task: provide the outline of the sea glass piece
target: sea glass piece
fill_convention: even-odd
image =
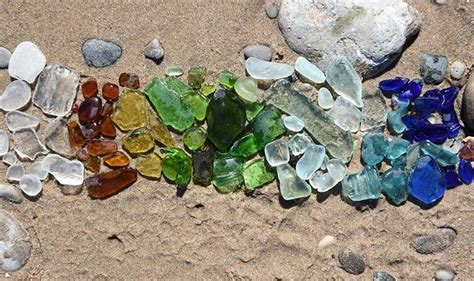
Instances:
[[[403,139],[392,139],[389,143],[387,147],[385,157],[391,160],[398,158],[406,153],[410,144],[409,142]]]
[[[261,103],[257,102],[253,103],[250,103],[246,105],[245,110],[246,116],[248,121],[252,121],[265,106]]]
[[[98,92],[98,84],[96,79],[95,78],[91,78],[89,79],[81,85],[81,88],[83,96],[86,99],[92,97],[97,96]]]
[[[264,148],[266,144],[272,141],[285,133],[285,128],[283,122],[281,118],[281,114],[279,109],[273,106],[267,106],[255,117],[251,124],[252,129],[255,136],[256,142],[259,150]]]
[[[137,173],[135,170],[128,168],[121,169],[115,170],[90,177],[85,180],[85,185],[87,188],[89,196],[93,199],[105,199],[122,191],[134,183],[137,179]]]
[[[473,168],[471,162],[467,160],[463,159],[459,162],[458,170],[460,179],[466,184],[468,185],[472,183],[474,174]]]
[[[454,188],[462,185],[463,184],[459,178],[455,168],[455,166],[447,166],[449,167],[444,167],[441,169],[443,177],[444,177],[446,188]]]
[[[246,158],[255,155],[259,150],[256,139],[253,133],[249,133],[236,141],[232,146],[229,151],[230,155],[237,157],[241,157]]]
[[[58,117],[47,124],[45,130],[45,144],[47,148],[56,153],[68,158],[71,158],[75,156],[75,152],[70,143],[69,138],[67,119],[63,117]]]
[[[286,128],[290,131],[295,132],[300,132],[304,127],[304,122],[295,116],[291,115],[289,116],[283,116],[283,123]]]
[[[16,155],[15,152],[11,151],[9,152],[8,152],[3,156],[3,160],[2,161],[7,165],[12,165],[16,163],[17,163],[18,160]]]
[[[360,110],[352,103],[340,95],[336,100],[330,111],[328,113],[333,117],[335,124],[339,126],[341,129],[355,133],[359,130],[361,121],[363,116]]]
[[[183,137],[183,141],[187,148],[191,150],[196,150],[202,146],[205,142],[207,138],[207,132],[201,127],[191,127],[185,131]]]
[[[109,101],[107,101],[103,104],[102,109],[100,115],[103,117],[109,116],[113,113],[114,107],[113,102]]]
[[[201,148],[193,152],[192,158],[193,174],[192,178],[194,184],[200,185],[205,187],[210,185],[211,183],[213,171],[214,154],[215,154],[214,148],[209,145]]]
[[[84,180],[84,166],[80,161],[76,160],[68,160],[68,159],[56,154],[48,154],[42,161],[42,168],[50,173],[60,184],[65,185],[81,185]]]
[[[273,167],[276,167],[283,164],[288,163],[288,162],[290,158],[288,146],[286,141],[281,139],[268,143],[265,147],[265,158],[269,164]]]
[[[124,153],[120,151],[117,151],[115,152],[105,156],[104,159],[104,163],[108,166],[114,168],[120,167],[124,167],[128,166],[130,161],[127,155]]]
[[[271,168],[266,164],[264,159],[258,159],[245,164],[243,172],[244,184],[246,191],[252,191],[262,186],[267,183],[272,182],[275,178],[275,174],[272,168]]]
[[[101,160],[99,157],[95,156],[90,156],[83,164],[85,168],[86,169],[96,174],[100,172],[101,164]]]
[[[417,143],[415,144],[410,145],[407,151],[406,158],[406,165],[405,167],[409,174],[411,172],[419,158],[423,155],[419,144]]]
[[[316,171],[309,180],[310,185],[319,192],[322,193],[326,192],[330,190],[338,183],[329,173],[325,173],[321,171]]]
[[[43,188],[41,181],[36,177],[32,175],[26,175],[22,176],[19,181],[19,186],[20,188],[27,196],[32,197],[38,196],[41,192]]]
[[[429,141],[423,141],[420,145],[420,147],[424,154],[429,155],[434,159],[442,166],[444,167],[458,164],[460,160],[458,156]]]
[[[149,153],[151,154],[142,155],[138,158],[136,166],[136,169],[142,176],[153,179],[159,179],[161,176],[161,158],[155,153]]]
[[[330,159],[329,158],[327,155],[327,153],[324,157],[324,159],[320,169],[323,170],[327,170],[327,165]]]
[[[8,152],[9,148],[9,137],[7,133],[0,129],[0,157],[4,157]]]
[[[212,183],[216,189],[220,193],[229,193],[237,191],[243,183],[244,179],[242,174],[244,166],[244,160],[239,157],[235,157],[221,153],[217,153],[214,160],[213,168]]]
[[[94,121],[98,119],[100,116],[101,111],[102,107],[102,100],[98,97],[92,97],[87,99],[86,99],[80,104],[78,112],[78,116],[80,121],[84,123],[89,123]]]
[[[171,90],[178,94],[182,100],[184,104],[186,104],[191,110],[195,118],[200,121],[204,120],[206,113],[207,108],[209,101],[206,97],[201,95],[190,86],[185,84],[181,80],[171,77],[166,80],[166,86]]]
[[[233,73],[227,70],[225,70],[220,73],[219,72],[218,78],[219,84],[225,88],[230,90],[234,88],[234,86],[237,81],[239,77]]]
[[[208,96],[214,93],[217,89],[217,84],[209,84],[203,83],[200,90],[204,96]]]
[[[215,145],[218,150],[223,151],[227,150],[234,140],[245,128],[245,112],[238,102],[233,99],[228,91],[220,87],[214,94],[209,104],[207,111],[208,139]]]
[[[24,80],[31,84],[33,83],[40,72],[42,71],[46,64],[46,59],[44,55],[37,45],[29,41],[25,41],[18,44],[11,56],[9,61],[8,68],[8,72],[11,77],[21,80]]]
[[[378,89],[368,91],[364,91],[362,100],[364,105],[362,109],[362,116],[361,131],[363,132],[383,128],[385,127],[387,120],[388,110],[383,96]]]
[[[19,111],[14,110],[16,111],[11,111],[6,113],[5,117],[6,121],[6,124],[9,130],[12,132],[16,131],[20,129],[31,128],[36,129],[39,125],[39,119],[36,117],[32,115]]]
[[[407,187],[407,182],[408,176],[404,169],[397,167],[388,170],[383,173],[380,178],[380,181],[382,185],[382,191],[385,196],[395,205],[399,205],[406,201],[408,196]]]
[[[328,66],[326,70],[326,78],[327,82],[337,94],[345,98],[359,108],[363,106],[362,95],[362,82],[360,77],[355,70],[349,61],[346,57],[341,56],[334,59]]]
[[[173,127],[176,131],[182,132],[193,125],[194,117],[192,110],[175,91],[169,89],[166,84],[165,81],[160,78],[156,78],[145,88],[145,93],[161,118],[166,125]]]
[[[88,141],[87,146],[86,146],[88,154],[91,156],[102,156],[115,152],[118,148],[118,143],[113,140],[100,139],[96,140],[92,140]]]
[[[323,87],[318,90],[318,104],[321,108],[326,109],[326,110],[331,109],[334,104],[334,99],[331,93],[327,88]]]
[[[382,188],[378,171],[374,167],[370,166],[365,166],[363,170],[358,173],[348,175],[343,179],[342,184],[342,195],[354,202],[357,202],[367,200],[377,200],[381,194]]]
[[[187,77],[188,83],[192,88],[196,89],[200,89],[202,84],[204,81],[207,74],[207,70],[205,67],[201,66],[194,66],[189,69]]]
[[[112,139],[116,137],[116,130],[113,122],[110,116],[105,116],[107,117],[103,118],[100,124],[100,133],[103,137],[112,138]]]
[[[302,81],[317,84],[323,84],[326,78],[325,74],[315,65],[313,64],[305,58],[303,57],[298,57],[295,63],[294,67],[297,74],[298,74]]]
[[[162,171],[164,176],[168,179],[175,182],[179,186],[186,186],[191,179],[192,175],[192,161],[190,157],[182,150],[178,148],[163,148],[162,151],[163,156],[162,163]]]
[[[182,75],[183,75],[184,71],[181,67],[176,65],[172,65],[172,66],[167,67],[165,71],[166,76],[173,77],[178,77]]]
[[[133,131],[126,135],[123,139],[123,146],[126,151],[133,155],[140,154],[148,152],[153,149],[155,144],[154,139],[148,131],[143,129],[138,129]]]
[[[404,87],[408,84],[410,80],[408,78],[400,77],[396,77],[392,79],[381,80],[383,81],[379,82],[379,87],[382,92],[389,94],[397,94],[401,92]]]
[[[253,79],[249,77],[242,77],[237,80],[234,86],[235,91],[239,96],[241,98],[245,101],[251,103],[257,102],[257,82]]]
[[[85,145],[86,141],[85,137],[83,136],[82,131],[79,124],[75,121],[72,121],[67,124],[68,129],[69,141],[69,142],[72,147],[82,147]]]
[[[419,158],[408,180],[408,190],[409,194],[424,204],[429,205],[439,200],[444,195],[446,188],[446,184],[440,168],[436,161],[430,156],[426,155]]]
[[[272,104],[288,114],[296,116],[305,123],[305,128],[312,137],[322,145],[326,147],[327,151],[334,157],[347,162],[351,159],[353,148],[353,139],[350,133],[343,130],[335,124],[331,116],[326,113],[320,108],[312,103],[310,99],[292,86],[290,82],[284,80],[280,80],[274,84],[265,92],[265,96],[267,103]]]
[[[296,172],[299,177],[304,180],[308,180],[314,172],[320,168],[323,162],[324,158],[326,152],[324,147],[320,145],[311,144],[306,150],[302,157],[298,161],[296,165]]]
[[[167,147],[171,147],[175,146],[175,143],[167,127],[151,109],[152,108],[148,108],[148,112],[147,116],[148,116],[149,131],[152,136],[155,140],[156,141],[166,146]]]
[[[6,179],[11,182],[18,182],[23,175],[25,175],[25,170],[22,164],[14,164],[10,166],[9,166],[6,172]]]
[[[94,122],[90,122],[92,123],[88,123],[81,127],[81,131],[86,140],[97,139],[95,138],[100,138],[101,132],[101,130],[100,125]]]
[[[36,161],[38,162],[34,162],[28,167],[27,172],[27,174],[30,174],[35,176],[39,179],[42,180],[46,180],[48,177],[49,173],[47,170],[43,169],[42,162],[40,161]]]
[[[41,109],[46,115],[61,116],[67,115],[71,110],[76,97],[79,84],[79,76],[71,69],[65,66],[58,64],[52,64],[54,65],[49,65],[40,73],[33,96],[33,103]]]
[[[388,141],[385,138],[383,132],[373,131],[368,133],[364,135],[362,143],[362,151],[361,149],[362,158],[367,165],[374,166],[381,162],[384,159],[388,145]]]
[[[459,155],[461,158],[470,161],[474,161],[474,143],[470,141],[469,141],[465,143],[465,144],[461,149]]]
[[[387,120],[389,130],[398,134],[403,133],[406,129],[406,127],[402,119],[408,112],[408,106],[400,106],[399,108],[395,110],[388,113],[387,116]]]
[[[342,160],[338,159],[331,159],[327,161],[326,167],[330,176],[338,183],[338,182],[342,181],[347,174],[347,168],[345,164]]]
[[[14,132],[13,137],[14,149],[20,158],[23,159],[32,161],[35,160],[38,155],[49,153],[47,149],[40,141],[36,132],[30,128],[22,129]]]
[[[311,186],[305,181],[298,177],[294,168],[287,163],[280,165],[276,168],[279,182],[279,186],[280,194],[283,199],[287,201],[298,199],[305,198],[311,195]]]
[[[248,74],[253,78],[257,80],[275,80],[284,78],[289,77],[294,73],[294,68],[291,66],[286,64],[270,62],[258,59],[253,57],[249,57],[245,63],[245,67]]]
[[[107,100],[112,101],[117,101],[117,100],[119,97],[120,93],[119,88],[116,84],[112,83],[105,83],[102,88],[102,97]]]
[[[290,150],[292,155],[297,156],[303,154],[309,146],[313,143],[310,137],[308,136],[304,133],[298,133],[300,134],[295,134],[288,142],[288,146]]]
[[[134,73],[121,73],[119,77],[119,85],[122,87],[126,87],[132,89],[139,89],[140,87],[140,83],[138,75]]]
[[[31,90],[28,84],[21,80],[15,80],[8,85],[3,92],[2,96],[0,98],[0,108],[5,111],[12,111],[24,108],[29,102],[31,98]]]
[[[117,102],[111,117],[115,124],[123,131],[128,131],[144,127],[146,126],[147,122],[146,114],[147,110],[147,101],[145,96],[140,92],[132,90],[124,89]]]

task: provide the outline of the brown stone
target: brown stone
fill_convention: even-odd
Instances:
[[[81,161],[87,161],[89,158],[89,154],[88,154],[86,149],[82,148],[80,149],[76,152],[76,158]]]
[[[85,168],[93,172],[94,173],[99,173],[100,171],[101,163],[101,159],[96,156],[91,156],[90,158],[83,163]]]
[[[84,98],[88,98],[92,97],[97,96],[98,92],[98,84],[96,79],[92,78],[89,79],[89,80],[83,83],[81,87]]]
[[[125,167],[129,165],[129,160],[128,156],[124,153],[120,151],[118,151],[104,157],[104,163],[108,166],[114,168],[121,167]]]
[[[102,121],[100,125],[100,132],[102,135],[102,136],[110,138],[115,138],[116,136],[116,130],[112,120],[110,116],[106,116]]]
[[[118,147],[118,145],[115,141],[111,140],[89,140],[87,144],[87,151],[89,155],[94,156],[101,156],[109,154],[117,151]]]
[[[81,131],[84,137],[89,140],[92,139],[94,139],[100,137],[101,132],[101,128],[98,124],[94,122],[95,123],[88,123],[81,127]]]
[[[468,141],[463,147],[460,151],[460,152],[459,156],[463,159],[470,161],[474,161],[474,144],[470,141]]]
[[[137,172],[130,168],[124,168],[100,174],[86,179],[85,182],[85,186],[87,187],[89,196],[94,199],[105,199],[111,196],[120,192],[128,187],[134,183],[137,179]]]
[[[102,88],[102,95],[104,99],[112,101],[116,101],[118,99],[119,95],[119,88],[116,84],[110,83],[105,83]]]
[[[139,76],[134,73],[122,73],[121,75],[120,73],[119,82],[120,86],[125,87],[127,87],[133,89],[139,89],[140,87]]]
[[[68,128],[70,145],[73,147],[82,147],[86,144],[86,140],[81,131],[80,125],[75,121],[71,121],[71,122],[67,124]]]

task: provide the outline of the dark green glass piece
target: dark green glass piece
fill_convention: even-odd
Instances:
[[[204,186],[208,186],[211,184],[213,168],[214,156],[215,152],[213,147],[209,145],[201,148],[193,153],[193,183],[199,185]]]
[[[230,154],[233,156],[242,157],[246,158],[255,155],[259,150],[257,144],[256,139],[253,133],[244,136],[235,142],[230,149]]]
[[[246,116],[248,121],[252,121],[264,107],[264,105],[258,102],[254,102],[256,103],[251,103],[247,104],[245,108],[246,112]]]
[[[200,89],[202,84],[204,81],[207,74],[207,70],[205,67],[199,66],[194,66],[189,69],[187,77],[188,83],[193,89]]]
[[[280,110],[273,106],[267,106],[258,114],[252,122],[251,126],[256,139],[257,146],[259,150],[263,149],[266,144],[274,140],[285,133],[285,128],[282,120]]]
[[[219,84],[226,88],[227,89],[233,89],[234,87],[234,85],[238,79],[238,76],[237,76],[233,73],[227,70],[223,70],[218,76]]]

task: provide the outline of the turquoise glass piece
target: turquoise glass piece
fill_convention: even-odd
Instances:
[[[251,124],[252,130],[255,136],[256,142],[259,150],[263,149],[266,144],[274,140],[285,133],[285,128],[282,120],[280,110],[273,106],[267,106],[255,117]]]
[[[284,200],[288,201],[307,197],[311,195],[311,186],[307,182],[303,180],[298,177],[294,168],[287,163],[277,166],[277,172],[279,183],[280,194]]]
[[[395,110],[388,113],[387,118],[388,126],[389,130],[397,134],[399,134],[403,133],[406,129],[406,127],[403,121],[402,122],[402,117],[406,116],[408,112],[408,106],[400,106],[399,108]]]
[[[411,173],[413,168],[418,160],[418,158],[422,156],[422,152],[418,143],[410,145],[407,151],[406,158],[406,164],[405,168],[409,174],[410,173]]]
[[[446,188],[445,180],[439,165],[431,156],[426,155],[419,158],[408,180],[408,190],[409,194],[422,203],[426,205],[432,204],[439,200],[444,195]]]
[[[443,167],[455,165],[459,163],[459,157],[451,152],[445,149],[444,149],[440,146],[435,144],[430,141],[424,141],[420,143],[420,147],[424,154],[428,155],[432,157]]]
[[[229,193],[237,191],[241,186],[244,180],[243,175],[244,159],[220,153],[216,153],[213,168],[212,182],[214,186],[219,193]]]
[[[403,168],[396,167],[388,170],[384,172],[381,176],[380,181],[382,185],[382,191],[385,196],[395,205],[399,205],[406,201],[408,196],[407,187],[407,182],[408,176]]]
[[[401,139],[394,139],[389,142],[386,152],[386,158],[392,160],[398,158],[406,153],[410,144],[407,140]]]
[[[396,167],[405,168],[407,165],[407,159],[406,155],[402,155],[394,159],[390,160],[390,164],[392,167]]]
[[[383,132],[374,131],[368,133],[363,137],[362,146],[362,158],[366,164],[370,166],[374,166],[381,162],[384,159],[388,145],[388,141],[385,138]]]
[[[354,202],[377,199],[381,196],[382,186],[380,182],[380,177],[377,169],[371,166],[365,166],[363,170],[358,173],[352,174],[345,177],[342,182],[342,195]]]

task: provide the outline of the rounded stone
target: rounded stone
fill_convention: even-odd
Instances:
[[[4,210],[0,209],[0,268],[8,272],[17,271],[23,267],[30,256],[32,246],[27,233],[25,229],[12,215]]]
[[[354,274],[360,274],[364,272],[366,266],[365,262],[363,258],[360,254],[352,252],[352,251],[348,249],[343,249],[345,250],[340,251],[338,257],[338,259],[343,269],[349,273]]]
[[[34,82],[36,78],[44,68],[46,64],[46,59],[44,55],[37,45],[31,42],[27,41],[19,44],[15,49],[13,53],[10,58],[9,62],[8,71],[11,77],[28,82],[30,84]]]
[[[415,250],[417,252],[421,254],[430,254],[442,251],[446,249],[452,245],[457,235],[453,229],[449,228],[442,228],[431,234],[416,237],[412,240],[411,245]]]
[[[160,43],[158,39],[152,39],[146,46],[144,50],[144,54],[146,58],[153,60],[155,63],[159,64],[162,60],[164,56],[164,50]]]
[[[453,272],[451,270],[445,269],[441,269],[437,271],[435,275],[435,281],[450,281],[454,280],[455,276]]]
[[[34,197],[40,194],[43,188],[41,181],[37,177],[33,175],[28,174],[23,176],[22,176],[19,183],[20,189],[27,195],[31,197]]]
[[[271,2],[267,2],[265,6],[265,11],[267,15],[270,19],[274,19],[278,16],[279,10],[279,5],[275,3]]]
[[[374,272],[373,275],[373,281],[396,281],[396,278],[395,278],[387,272],[380,271],[378,272]]]
[[[464,123],[469,128],[474,130],[474,75],[470,75],[470,76],[466,84],[463,96],[462,104],[462,108],[461,112]]]
[[[423,79],[426,84],[438,84],[442,83],[446,74],[447,69],[448,65],[448,61],[447,57],[441,55],[423,54],[421,58],[420,71],[420,75]]]
[[[109,66],[113,64],[121,57],[122,53],[122,48],[117,44],[113,42],[99,39],[95,38],[90,38],[83,42],[82,49],[82,53],[85,60],[88,66],[98,68]]]
[[[7,49],[3,47],[0,47],[0,69],[4,69],[8,68],[9,63],[11,55],[11,52]]]
[[[464,73],[466,68],[466,64],[464,62],[458,61],[456,61],[451,64],[450,73],[452,79],[459,80],[461,79]]]
[[[250,57],[252,57],[267,61],[271,61],[272,59],[272,50],[270,47],[263,45],[257,44],[253,44],[255,45],[248,45],[248,46],[244,48],[243,52],[246,59]]]

